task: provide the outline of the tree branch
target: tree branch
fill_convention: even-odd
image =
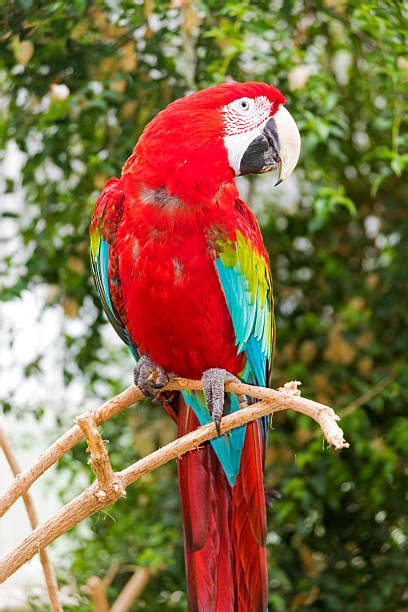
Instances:
[[[18,474],[15,480],[0,498],[0,519],[20,496],[32,486],[32,484],[66,453],[85,437],[79,425],[75,425],[54,442],[48,449],[41,454],[36,462],[23,472]],[[95,419],[98,426],[102,423],[116,415],[139,400],[143,398],[143,394],[135,386],[130,387],[95,410]]]
[[[106,591],[106,585],[103,579],[102,579],[97,576],[91,576],[86,583],[86,587],[87,593],[91,599],[94,607],[95,612],[109,612],[109,608],[107,596]]]
[[[110,612],[127,612],[132,605],[141,594],[148,582],[152,574],[151,570],[147,568],[137,568],[124,587],[111,607]]]
[[[109,606],[107,596],[107,590],[115,577],[120,567],[118,563],[114,561],[103,579],[97,576],[93,576],[89,578],[86,584],[86,590],[92,601],[94,606],[95,612],[109,612]]]
[[[100,488],[97,494],[98,498],[102,499],[106,496],[105,489],[112,487],[117,491],[120,496],[125,497],[126,493],[117,479],[113,470],[105,447],[96,425],[95,414],[88,411],[74,420],[79,425],[87,440],[88,444],[87,452],[90,452],[90,458],[89,462],[97,478]]]
[[[86,518],[115,502],[123,495],[124,489],[145,474],[214,438],[217,434],[214,423],[209,423],[175,440],[119,472],[113,474],[113,478],[102,478],[103,484],[98,480],[82,493],[62,508],[51,518],[38,527],[14,550],[4,557],[0,564],[0,582],[4,581],[38,552],[46,547],[58,537]],[[298,383],[289,383],[279,390],[275,390],[253,386],[234,381],[226,383],[226,391],[258,398],[264,400],[223,417],[220,428],[223,433],[272,413],[290,408],[311,417],[319,424],[328,443],[338,449],[349,447],[348,443],[344,440],[343,432],[337,424],[338,417],[330,407],[299,397]],[[69,437],[63,436],[64,444],[59,446],[57,440],[29,472],[32,482],[45,471],[44,464],[52,464],[71,447],[73,438],[77,441],[84,436],[79,426]],[[142,395],[136,388],[130,388],[97,410],[93,416],[93,423],[100,423],[131,404]],[[181,389],[198,390],[202,389],[202,382],[185,379],[176,379],[167,385],[166,389]],[[19,487],[19,496],[26,490]],[[93,441],[99,449],[99,442]],[[15,486],[21,485],[18,479]],[[91,437],[96,434],[92,430]]]
[[[52,567],[47,550],[43,549],[39,554],[45,580],[47,590],[52,612],[63,612],[59,597],[58,586]],[[15,478],[21,470],[14,453],[7,437],[0,425],[0,446],[3,450],[7,462]],[[32,530],[38,526],[38,517],[34,503],[30,493],[26,492],[22,496]]]
[[[9,487],[0,498],[0,517],[2,517],[21,495],[29,489],[36,480],[74,446],[85,437],[79,425],[75,425],[54,442],[48,449],[41,454],[36,462],[25,471],[17,475],[16,479]],[[142,393],[137,387],[133,386],[128,388],[98,408],[94,412],[96,425],[100,425],[143,398]],[[326,405],[303,398],[286,394],[286,407],[306,414],[320,424],[317,415],[322,411],[330,414],[333,421],[338,420],[333,410]],[[276,401],[281,400],[285,391],[253,386],[235,381],[226,383],[226,391],[234,393],[247,395],[255,398]],[[202,390],[202,382],[188,379],[176,378],[165,387],[166,390]],[[329,431],[322,430],[329,444],[337,448],[343,448],[343,433],[339,427],[330,427]]]
[[[119,569],[119,564],[113,564],[104,578],[93,576],[89,578],[86,584],[87,590],[94,606],[95,612],[127,612],[132,605],[140,595],[151,577],[153,572],[148,568],[136,567],[132,569],[132,574],[110,608],[107,596],[107,589]]]

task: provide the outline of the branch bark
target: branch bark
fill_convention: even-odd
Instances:
[[[17,474],[16,479],[9,487],[0,498],[0,519],[25,491],[27,491],[37,479],[41,476],[66,453],[85,437],[79,425],[75,425],[60,437],[45,451],[41,454],[36,462],[24,471]],[[97,426],[116,415],[139,400],[143,398],[143,394],[134,386],[130,387],[95,410],[95,417]]]
[[[111,607],[110,612],[127,612],[142,592],[150,579],[152,572],[146,568],[137,568],[124,587]]]
[[[63,612],[59,596],[57,580],[53,571],[47,549],[42,549],[39,554],[47,590],[52,612]],[[7,462],[15,478],[21,470],[14,453],[7,437],[0,425],[0,446],[3,450]],[[32,530],[38,526],[38,518],[35,506],[30,493],[26,492],[22,496]]]
[[[103,579],[102,579],[97,576],[93,576],[88,579],[86,585],[88,594],[93,604],[95,612],[109,612],[109,608],[107,596],[106,591],[106,585]]]
[[[48,449],[41,454],[36,462],[25,471],[17,475],[16,479],[9,487],[0,498],[0,517],[2,517],[18,498],[30,488],[32,484],[66,453],[85,437],[79,425],[75,425],[54,442]],[[284,391],[252,386],[235,381],[226,383],[225,388],[227,392],[247,395],[254,398],[275,401],[282,400],[283,394],[287,396],[286,407],[303,413],[309,416],[319,423],[316,415],[322,411],[331,415],[331,419],[338,420],[333,410],[326,405],[303,398],[289,395]],[[94,412],[96,426],[100,425],[143,398],[142,393],[137,387],[133,386],[128,388],[98,408]],[[169,390],[202,390],[202,382],[188,379],[178,378],[171,381],[164,389]],[[327,442],[336,448],[343,448],[343,433],[339,427],[331,427],[329,431],[322,430]]]
[[[177,439],[117,473],[110,479],[105,479],[103,487],[98,479],[91,486],[57,512],[54,516],[38,527],[14,550],[4,557],[0,564],[0,582],[4,581],[20,567],[61,535],[86,518],[115,502],[122,496],[125,488],[145,474],[189,451],[193,450],[217,435],[214,423],[209,423]],[[264,400],[223,417],[220,428],[223,433],[264,416],[282,410],[291,409],[309,416],[319,424],[328,443],[337,449],[349,447],[337,422],[338,417],[330,407],[299,397],[298,383],[289,383],[279,390],[257,387],[234,381],[226,383],[226,391],[253,397]],[[64,436],[64,443],[60,448],[56,441],[29,473],[32,482],[45,471],[44,464],[52,464],[69,449],[73,439],[81,439],[83,433],[79,426],[68,439]],[[116,413],[133,403],[142,394],[134,388],[127,390],[94,412],[94,423],[100,423],[107,419],[107,414]],[[198,390],[202,389],[202,382],[185,379],[176,379],[167,385],[167,389],[181,389]],[[20,496],[26,489],[27,483],[22,489],[18,480],[16,484]]]
[[[126,496],[125,490],[121,486],[120,481],[116,479],[116,475],[113,471],[108,454],[105,447],[96,425],[95,414],[88,411],[74,420],[80,427],[87,440],[88,444],[87,452],[91,453],[89,462],[97,478],[100,488],[97,494],[98,498],[103,500],[106,495],[105,489],[113,488],[122,497]]]
[[[110,608],[107,596],[107,589],[111,583],[111,581],[116,574],[119,568],[118,564],[113,564],[105,577],[101,578],[97,576],[93,576],[89,578],[86,584],[87,590],[94,606],[95,612],[127,612],[132,605],[141,594],[152,575],[151,569],[138,567],[134,568],[131,576]]]

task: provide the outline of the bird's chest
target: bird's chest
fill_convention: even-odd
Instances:
[[[231,319],[210,250],[207,226],[203,218],[198,215],[189,217],[185,215],[178,218],[173,217],[167,220],[145,219],[144,223],[128,226],[122,235],[122,255],[120,261],[120,274],[126,313],[126,325],[132,341],[138,346],[140,353],[147,353],[165,369],[183,376],[201,376],[202,372],[210,367],[221,367],[238,372],[243,358],[236,356],[235,338]]]

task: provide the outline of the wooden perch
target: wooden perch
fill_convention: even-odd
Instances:
[[[38,527],[15,549],[0,561],[0,582],[4,581],[20,567],[61,535],[83,520],[123,497],[125,488],[145,474],[214,438],[217,434],[213,423],[200,427],[159,449],[119,472],[113,472],[102,441],[95,427],[143,397],[141,392],[134,387],[128,389],[96,410],[91,416],[83,415],[76,420],[79,425],[72,428],[43,453],[35,464],[16,479],[1,500],[3,513],[19,497],[28,490],[31,484],[76,443],[87,436],[91,457],[91,464],[98,478],[90,487],[58,511],[54,516]],[[226,391],[245,395],[263,400],[223,417],[220,428],[223,433],[274,412],[291,409],[311,417],[319,424],[328,443],[337,449],[349,447],[337,422],[339,418],[330,407],[299,396],[298,383],[287,383],[283,388],[276,390],[248,385],[237,381],[225,383]],[[202,382],[178,378],[166,385],[166,390],[202,390]]]
[[[107,495],[107,490],[112,488],[117,492],[119,497],[125,497],[126,493],[117,479],[112,467],[105,447],[96,425],[95,414],[91,412],[87,412],[75,419],[75,421],[80,427],[88,443],[87,452],[91,453],[89,462],[97,478],[100,488],[96,495],[99,499],[103,500]]]
[[[18,474],[16,479],[0,498],[0,519],[20,496],[32,486],[32,484],[66,453],[85,437],[79,425],[75,425],[54,442],[48,449],[41,454],[36,462],[23,472]],[[127,389],[101,406],[94,412],[96,424],[99,425],[117,414],[144,397],[139,389],[134,386]]]
[[[93,576],[89,578],[86,585],[86,589],[93,603],[95,612],[127,612],[140,595],[151,577],[153,572],[149,568],[136,567],[132,569],[133,573],[123,588],[110,608],[108,603],[107,590],[113,578],[119,569],[118,564],[113,564],[105,577],[101,578],[97,576]]]
[[[330,426],[328,430],[322,427],[323,433],[328,443],[337,449],[345,447],[342,430],[336,424],[338,418],[329,406],[290,394],[285,387],[280,390],[257,387],[234,381],[226,383],[226,391],[272,401],[276,403],[285,398],[285,407],[306,414],[312,418],[319,424],[319,415],[326,412],[329,416]],[[48,449],[41,454],[36,462],[25,471],[17,475],[16,479],[9,487],[0,498],[0,517],[2,517],[21,495],[29,489],[31,485],[67,452],[85,437],[79,425],[75,425],[54,442]],[[143,394],[137,387],[133,386],[128,388],[95,410],[95,423],[99,425],[113,417],[139,400],[143,399]],[[193,381],[189,379],[178,378],[171,381],[164,389],[169,390],[202,390],[202,381]]]
[[[110,612],[127,612],[142,592],[147,584],[152,574],[152,572],[147,568],[137,568],[124,587],[111,607]]]
[[[49,599],[52,612],[63,612],[59,597],[57,580],[54,574],[47,550],[44,549],[39,552],[40,560],[42,566]],[[6,435],[0,425],[0,446],[3,450],[7,462],[15,478],[21,470],[18,463],[12,448]],[[32,530],[38,526],[38,517],[34,503],[30,493],[26,492],[22,496]]]
[[[93,576],[88,579],[86,586],[86,590],[91,599],[92,600],[95,612],[109,612],[109,607],[106,590],[106,585],[103,578],[102,579],[97,576]]]

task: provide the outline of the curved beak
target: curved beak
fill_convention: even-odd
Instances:
[[[275,185],[279,185],[282,182],[291,174],[295,167],[299,158],[301,142],[298,129],[294,120],[285,107],[281,106],[273,117],[269,118],[262,127],[262,131],[249,145],[241,159],[240,168],[240,174],[259,173],[263,173],[278,168],[278,179]]]

